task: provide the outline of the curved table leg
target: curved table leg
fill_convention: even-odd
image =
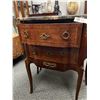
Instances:
[[[41,66],[40,68],[40,72],[42,70]]]
[[[78,77],[77,84],[76,93],[75,100],[78,100],[78,97],[81,85],[83,76],[83,69],[80,69],[78,72]]]
[[[87,65],[86,63],[85,75],[85,85],[87,85]]]
[[[42,68],[37,66],[37,74],[39,74],[39,73],[42,69]]]
[[[30,86],[30,93],[33,93],[33,89],[32,76],[30,66],[30,62],[27,58],[25,61],[27,73],[28,75]]]
[[[37,65],[37,74],[39,74],[40,70],[39,72],[39,67]]]

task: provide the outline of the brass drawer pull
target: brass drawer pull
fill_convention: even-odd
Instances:
[[[49,67],[53,68],[56,67],[56,63],[44,62],[43,61],[43,65]]]
[[[30,38],[27,30],[25,30],[24,33],[24,38],[29,39]]]
[[[44,40],[48,40],[46,39],[50,38],[50,35],[49,35],[45,33],[44,33],[40,35],[40,38]]]
[[[62,39],[67,40],[69,39],[70,35],[70,33],[66,31],[61,34]]]

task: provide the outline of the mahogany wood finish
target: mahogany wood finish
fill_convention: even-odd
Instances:
[[[28,1],[26,1],[26,4],[27,16],[29,16],[29,8]]]
[[[21,39],[23,43],[26,43],[30,45],[38,45],[43,46],[58,47],[79,47],[80,45],[81,34],[82,28],[82,24],[78,23],[76,23],[70,24],[72,23],[64,24],[65,23],[61,24],[37,24],[31,25],[33,24],[23,24],[25,25],[21,24],[20,23],[19,28],[21,35]]]
[[[19,15],[21,14],[22,17],[25,17],[27,15],[28,17],[29,15],[29,7],[30,7],[27,0],[26,2],[25,0],[26,5],[24,7],[24,1],[13,1],[13,3],[15,15],[16,18],[21,19],[19,18],[20,16]],[[18,2],[20,2],[20,7],[18,7]],[[26,9],[26,15],[25,13],[25,9]],[[20,11],[21,13],[19,13]],[[26,8],[25,8],[25,7],[26,7]]]
[[[86,63],[85,75],[85,85],[87,85],[87,65]]]
[[[14,10],[15,14],[15,17],[18,18],[19,16],[18,8],[17,1],[13,1]]]
[[[86,57],[87,59],[87,25],[85,23],[83,26],[82,33],[81,38],[82,36],[81,41],[81,43],[79,53],[79,58],[78,63],[80,67],[83,63],[83,61]]]
[[[27,73],[29,78],[30,88],[30,93],[34,92],[33,91],[33,88],[32,77],[30,66],[30,62],[31,64],[30,60],[26,59],[25,61]]]
[[[24,2],[22,1],[20,1],[20,8],[22,16],[23,17],[25,17],[25,13],[24,10],[25,12],[24,7]]]
[[[29,46],[29,56],[32,58],[34,58],[38,60],[44,60],[54,62],[65,64],[76,64],[77,67],[78,59],[78,55],[79,49],[75,48],[74,49],[68,48],[62,48],[48,47],[33,46]]]
[[[83,62],[86,57],[86,47],[87,49],[86,42],[87,37],[86,34],[86,24],[76,23],[71,22],[73,23],[49,23],[51,24],[46,23],[36,24],[38,23],[29,24],[21,23],[18,25],[18,29],[20,34],[20,38],[22,42],[25,46],[25,50],[26,52],[27,58],[25,61],[30,84],[30,93],[34,92],[33,91],[33,87],[32,78],[30,67],[30,63],[35,63],[37,66],[37,73],[39,73],[42,68],[50,69],[52,70],[56,70],[64,72],[64,71],[71,70],[76,71],[78,75],[76,91],[76,95],[75,100],[78,100],[78,96],[81,85],[83,74]]]

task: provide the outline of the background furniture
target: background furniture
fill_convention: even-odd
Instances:
[[[13,33],[13,59],[15,59],[24,54],[22,46],[20,40],[19,35],[17,33]]]
[[[20,38],[18,32],[16,20],[16,18],[17,17],[13,16],[13,35],[12,33],[13,37],[12,40],[13,38],[13,59],[15,59],[23,55],[24,54],[21,42],[20,43]],[[15,15],[18,17],[18,14]]]

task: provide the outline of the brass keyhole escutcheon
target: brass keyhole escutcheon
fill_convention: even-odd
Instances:
[[[48,40],[46,39],[50,38],[50,35],[49,35],[45,33],[44,33],[40,35],[40,38],[44,40]]]

